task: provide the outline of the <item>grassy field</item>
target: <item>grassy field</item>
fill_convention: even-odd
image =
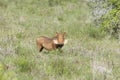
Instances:
[[[90,10],[88,6],[87,5],[87,0],[0,0],[0,80],[120,80],[120,41],[118,40],[113,39],[109,39],[109,36],[105,37],[106,38],[102,38],[100,37],[104,35],[104,33],[100,33],[96,28],[92,27],[91,26],[91,21]],[[50,36],[50,37],[54,36],[56,32],[62,32],[60,31],[68,33],[67,34],[66,38],[69,40],[67,44],[63,47],[63,52],[61,53],[57,51],[46,52],[46,50],[43,50],[43,52],[39,53],[36,46],[36,38],[42,35]]]

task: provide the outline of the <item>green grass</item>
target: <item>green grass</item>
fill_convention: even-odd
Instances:
[[[0,80],[92,80],[96,79],[97,80],[119,80],[120,78],[119,72],[120,73],[119,69],[120,65],[119,61],[120,53],[120,42],[117,40],[112,39],[110,40],[108,36],[106,38],[104,31],[103,33],[97,28],[92,27],[91,24],[90,18],[89,7],[87,6],[87,2],[83,0],[0,0]],[[50,36],[50,37],[54,36],[57,31],[60,32],[60,31],[68,33],[67,34],[68,44],[66,44],[63,48],[63,52],[61,53],[57,51],[46,52],[46,50],[43,50],[40,54],[38,51],[36,45],[36,38],[42,35]],[[104,68],[104,69],[102,73],[102,68]],[[113,70],[110,72],[108,71]]]

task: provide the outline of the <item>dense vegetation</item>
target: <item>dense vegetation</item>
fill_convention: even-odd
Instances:
[[[93,17],[91,17],[90,11],[91,11],[90,7],[87,5],[90,4],[87,0],[0,0],[0,80],[119,80],[120,78],[120,74],[119,76],[120,70],[120,62],[119,64],[120,58],[120,43],[119,39],[110,39],[102,29],[98,29],[92,22]],[[54,36],[57,31],[60,32],[64,32],[68,33],[66,38],[70,41],[63,48],[63,52],[61,53],[58,51],[45,52],[47,51],[45,49],[43,52],[39,53],[36,46],[36,38],[42,35],[51,36],[49,37]],[[107,15],[102,16],[106,19]],[[105,24],[104,27],[106,27]],[[113,0],[116,1],[118,0]]]
[[[102,0],[96,1],[98,0],[92,0],[90,3],[94,4],[90,6],[95,7],[91,9],[93,9],[94,17],[96,17],[95,20],[96,25],[100,27],[100,29],[112,37],[119,38],[120,34],[120,1],[118,0]]]

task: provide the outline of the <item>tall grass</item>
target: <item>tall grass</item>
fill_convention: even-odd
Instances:
[[[0,0],[0,80],[96,80],[106,80],[119,80],[119,69],[120,65],[119,60],[120,44],[118,44],[119,41],[112,39],[114,40],[108,40],[110,39],[105,37],[105,33],[100,31],[99,29],[92,26],[90,26],[91,22],[90,16],[89,9],[87,5],[87,1],[81,0]],[[54,51],[48,52],[44,49],[40,54],[38,51],[36,45],[36,38],[42,35],[53,37],[57,31],[60,32],[64,32],[64,30],[67,34],[66,38],[68,39],[68,44],[67,44],[62,48],[64,52]],[[103,70],[101,73],[101,69]]]

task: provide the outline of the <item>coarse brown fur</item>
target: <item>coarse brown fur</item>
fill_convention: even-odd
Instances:
[[[56,36],[52,38],[47,37],[43,36],[42,36],[38,38],[37,38],[36,42],[40,53],[43,49],[49,50],[47,51],[58,49],[59,48],[60,49],[64,46],[65,38],[64,38],[66,33],[64,32],[65,33],[60,33],[56,32]]]

